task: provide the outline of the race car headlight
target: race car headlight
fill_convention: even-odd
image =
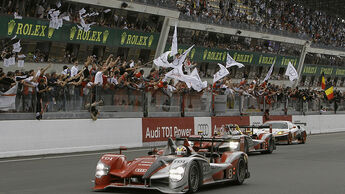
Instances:
[[[176,168],[171,168],[169,172],[169,178],[173,181],[179,181],[183,178],[185,170],[185,167],[180,166]]]
[[[238,149],[239,145],[239,142],[235,141],[230,141],[230,142],[229,146],[231,150],[234,150]]]
[[[106,165],[100,161],[100,163],[99,161],[96,167],[96,171],[95,176],[97,178],[101,178],[103,176],[108,174],[109,170],[109,166]]]
[[[284,134],[284,131],[280,131],[276,134],[280,135]]]

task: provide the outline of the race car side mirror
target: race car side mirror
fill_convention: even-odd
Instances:
[[[123,146],[120,146],[120,153],[121,155],[123,150],[127,150],[127,147]]]

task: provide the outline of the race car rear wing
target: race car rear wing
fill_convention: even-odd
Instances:
[[[297,125],[302,125],[306,126],[307,124],[308,123],[298,122],[293,123]]]
[[[245,128],[258,129],[262,129],[271,128],[268,126],[260,126],[252,125],[250,126],[238,126],[240,128]],[[237,128],[237,126],[228,126],[230,128]]]
[[[210,138],[206,137],[190,137],[186,138],[176,138],[176,140],[184,140],[186,139],[190,141],[194,141],[207,142],[227,142],[232,138],[230,137],[216,137],[218,138],[214,137]]]
[[[270,129],[270,133],[272,133],[272,129],[271,126],[258,126],[254,125],[244,126],[233,125],[229,126],[230,125],[226,126],[231,129],[245,129],[245,131],[243,131],[241,130],[242,133],[247,133],[245,134],[250,135],[254,134],[254,129]],[[249,132],[248,130],[249,128]]]

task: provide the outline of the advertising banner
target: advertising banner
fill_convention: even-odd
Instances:
[[[276,60],[275,66],[286,67],[290,61],[296,69],[298,65],[299,59],[300,58],[291,56],[284,56],[272,54],[252,52],[240,51],[221,49],[214,48],[194,47],[188,55],[192,61],[199,62],[222,63],[226,63],[226,57],[228,52],[233,59],[237,62],[250,65],[262,65],[260,66],[271,65]],[[178,53],[182,53],[192,45],[179,45]],[[170,45],[166,46],[165,51],[170,50]]]
[[[82,29],[79,29],[76,24],[64,21],[63,26],[58,29],[49,28],[49,20],[44,20],[31,18],[15,19],[10,15],[0,17],[0,37],[5,38],[11,38],[15,36],[20,39],[29,39],[49,41],[53,41],[73,43],[102,45],[112,47],[132,47],[148,49],[155,49],[157,46],[159,37],[159,33],[150,33],[131,30],[126,30],[93,25],[90,30],[86,32]]]
[[[345,75],[345,69],[344,67],[340,67],[324,66],[318,65],[304,64],[302,72],[303,75],[317,76],[321,76],[323,72],[325,76],[331,76],[340,77],[344,77]]]
[[[169,137],[173,138],[180,137],[187,137],[194,134],[194,118],[192,117],[177,117],[175,118],[142,118],[142,141],[145,142],[149,142],[166,141]]]
[[[194,117],[194,134],[197,135],[201,135],[207,137],[211,137],[212,133],[212,128],[211,117]]]

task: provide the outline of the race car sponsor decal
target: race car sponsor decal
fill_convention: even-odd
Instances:
[[[142,121],[142,134],[143,142],[145,142],[166,141],[169,137],[173,138],[180,137],[187,137],[194,134],[194,118],[190,117],[184,117],[182,118],[143,118]]]
[[[136,172],[142,173],[147,171],[147,169],[137,169],[139,168],[135,169],[135,173]]]
[[[212,128],[212,134],[214,134],[214,132],[219,131],[222,126],[225,125],[231,124],[244,125],[249,125],[250,123],[250,121],[249,116],[227,116],[222,117],[213,117],[211,118]]]

